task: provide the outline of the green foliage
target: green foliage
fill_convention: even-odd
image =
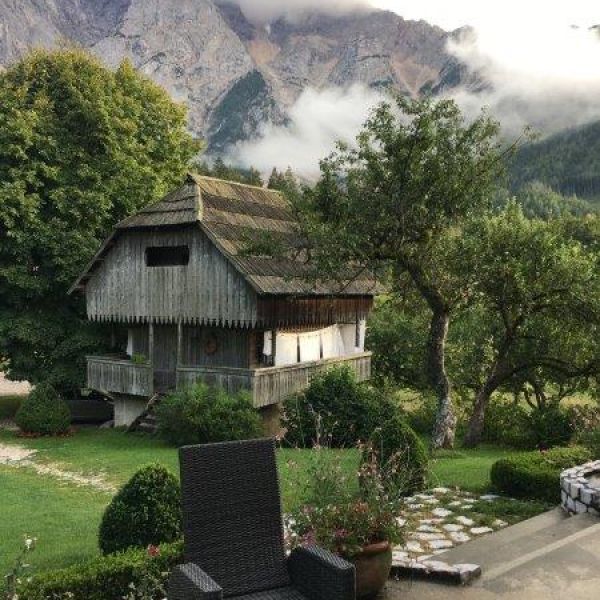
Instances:
[[[497,489],[511,496],[519,498],[534,498],[549,502],[557,502],[560,498],[560,474],[562,470],[584,463],[590,459],[591,455],[587,449],[580,447],[573,447],[569,448],[555,448],[546,452],[532,452],[509,458],[499,460],[491,468],[491,481]]]
[[[574,432],[569,416],[566,410],[557,405],[553,405],[546,407],[536,407],[529,413],[528,418],[529,427],[533,436],[534,442],[537,447],[548,447],[559,446],[567,444],[573,436]]]
[[[220,388],[211,387],[203,383],[198,384],[170,395],[158,405],[156,412],[159,434],[169,443],[176,446],[248,439],[260,437],[262,433],[261,419],[259,413],[253,408],[250,396],[245,390],[234,394],[229,394]]]
[[[66,292],[115,223],[169,191],[182,181],[190,160],[200,148],[187,132],[185,109],[172,101],[166,92],[136,72],[126,61],[115,70],[106,69],[99,60],[82,50],[35,51],[0,74],[0,296],[0,356],[8,358],[9,376],[37,383],[47,381],[66,393],[83,386],[84,355],[98,350],[106,343],[98,327],[87,322],[81,296],[67,297]]]
[[[358,383],[352,370],[345,366],[332,368],[315,376],[306,390],[285,400],[282,426],[287,429],[285,441],[293,446],[310,447],[315,443],[328,445],[335,448],[350,447],[356,446],[357,442],[369,439],[370,435],[393,410],[385,394],[365,383]]]
[[[571,195],[575,194],[580,197],[595,200],[600,199],[600,121],[558,133],[534,143],[523,146],[516,154],[510,164],[510,178],[513,189],[517,190],[529,181],[540,180],[562,194]]]
[[[142,589],[150,578],[157,582],[156,594],[150,597],[156,600],[164,599],[164,594],[160,595],[160,587],[164,587],[169,574],[173,567],[183,562],[183,546],[181,542],[160,545],[158,556],[150,556],[146,549],[133,549],[120,553],[113,554],[60,570],[48,571],[34,577],[19,589],[20,597],[29,600],[67,599],[76,600],[123,600],[131,590],[131,585]]]
[[[142,547],[175,541],[181,534],[180,486],[175,476],[159,464],[154,464],[140,469],[121,489],[114,497],[104,513],[99,531],[99,545],[104,555],[125,550],[131,547]]]
[[[55,435],[64,433],[68,431],[71,423],[71,413],[69,407],[57,391],[51,385],[42,383],[36,386],[21,404],[15,416],[15,421],[19,428],[26,433],[44,435]]]
[[[591,454],[591,458],[594,460],[600,460],[600,428],[588,431],[585,431],[577,436],[577,443],[582,446],[586,448]]]
[[[198,174],[225,180],[262,187],[263,183],[260,173],[255,168],[243,169],[224,164],[223,158],[218,157],[211,166],[205,160],[196,164],[194,169]]]
[[[400,414],[395,414],[387,419],[374,431],[369,440],[370,444],[366,452],[366,458],[373,452],[381,469],[386,475],[388,489],[402,493],[410,493],[424,489],[426,481],[428,468],[428,453],[426,447],[418,436],[409,426]]]

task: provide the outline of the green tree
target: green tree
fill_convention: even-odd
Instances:
[[[456,422],[446,365],[446,343],[451,313],[456,303],[461,300],[460,290],[452,283],[452,274],[445,271],[435,257],[441,238],[454,230],[466,216],[485,207],[494,185],[503,171],[504,155],[497,138],[499,125],[484,114],[468,124],[454,101],[411,100],[397,97],[395,107],[383,102],[371,115],[357,139],[357,148],[340,145],[337,151],[321,163],[321,176],[315,188],[304,196],[304,227],[311,242],[311,253],[317,274],[322,277],[340,273],[342,265],[353,264],[358,272],[366,271],[391,273],[392,287],[407,274],[430,310],[427,361],[428,380],[438,399],[438,416],[432,439],[433,447],[452,447],[454,440]]]
[[[239,168],[225,164],[221,157],[217,157],[211,166],[206,160],[195,164],[195,170],[198,174],[241,183],[262,187],[264,183],[258,170],[254,168],[246,169]]]
[[[486,409],[492,394],[500,387],[512,385],[520,390],[527,383],[534,389],[541,409],[545,401],[545,388],[549,386],[558,388],[557,399],[571,386],[582,386],[582,380],[600,374],[600,313],[598,306],[600,295],[600,256],[567,235],[563,221],[546,222],[526,219],[519,207],[512,203],[502,214],[474,220],[466,226],[454,263],[468,277],[472,277],[471,292],[473,301],[485,311],[486,346],[479,353],[480,379],[465,444],[472,447],[480,441],[483,430]]]
[[[135,72],[131,65],[124,61],[116,71],[110,71],[84,51],[73,49],[54,52],[35,51],[0,75],[0,356],[8,359],[8,377],[36,382],[47,381],[67,393],[82,385],[83,355],[103,344],[97,330],[85,322],[82,297],[67,297],[68,288],[116,222],[156,199],[181,182],[191,158],[199,151],[199,144],[187,133],[185,108],[172,102],[166,92]]]

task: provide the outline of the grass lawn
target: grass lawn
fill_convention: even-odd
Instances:
[[[0,525],[0,576],[10,566],[25,533],[39,537],[38,549],[29,557],[36,570],[61,567],[97,554],[96,537],[102,512],[110,500],[109,494],[86,487],[75,487],[35,473],[31,470],[0,467],[0,487],[3,503],[3,518]],[[177,473],[178,469],[177,451],[155,438],[138,434],[127,434],[119,430],[103,430],[92,428],[83,428],[71,437],[27,439],[17,437],[14,433],[0,430],[0,443],[21,445],[38,450],[34,458],[37,462],[59,464],[63,470],[74,471],[88,475],[101,473],[107,481],[117,486],[122,485],[140,466],[158,461]],[[432,486],[459,487],[468,491],[478,492],[489,489],[489,470],[494,461],[512,452],[493,446],[475,450],[439,451],[432,460],[430,482]],[[303,494],[303,482],[310,478],[310,450],[281,449],[277,452],[284,508],[288,510],[299,504]],[[345,470],[351,477],[357,471],[359,456],[356,450],[331,451],[339,453]]]

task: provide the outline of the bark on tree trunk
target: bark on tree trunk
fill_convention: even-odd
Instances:
[[[456,418],[451,397],[451,388],[445,365],[445,348],[449,324],[449,315],[447,311],[437,309],[433,311],[430,327],[429,346],[429,370],[431,383],[438,399],[438,410],[431,443],[432,449],[447,448],[453,448],[455,439]]]
[[[473,412],[470,419],[467,432],[463,442],[464,446],[472,448],[478,445],[481,441],[483,433],[485,420],[485,413],[490,400],[491,396],[498,386],[497,376],[499,368],[497,363],[484,383],[477,393]]]

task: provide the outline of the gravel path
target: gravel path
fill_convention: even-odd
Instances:
[[[103,475],[86,475],[79,473],[63,470],[59,465],[51,463],[44,464],[36,462],[33,458],[37,452],[20,445],[10,444],[0,444],[0,465],[3,465],[16,468],[32,468],[38,475],[49,476],[70,483],[80,486],[89,486],[101,491],[111,493],[116,493],[116,487],[106,481]]]

